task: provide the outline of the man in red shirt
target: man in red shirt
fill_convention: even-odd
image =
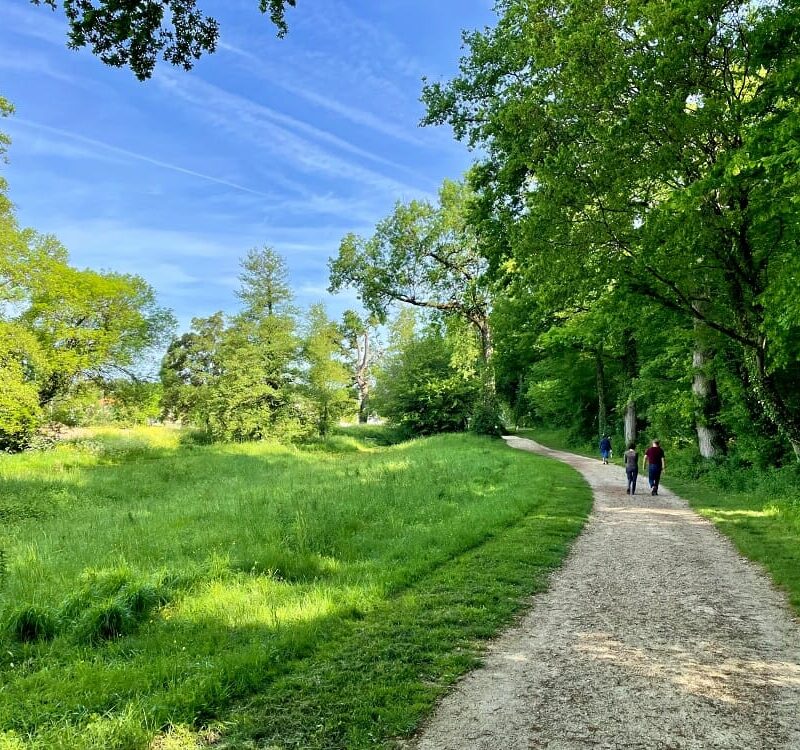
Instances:
[[[648,473],[648,479],[651,490],[651,495],[657,495],[661,473],[666,469],[665,453],[660,446],[660,440],[654,440],[645,453],[644,460],[645,468]]]

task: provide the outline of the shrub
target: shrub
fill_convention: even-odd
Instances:
[[[458,369],[453,362],[452,353],[445,338],[433,332],[425,337],[410,342],[405,348],[388,366],[376,394],[375,402],[380,410],[392,423],[401,427],[407,434],[420,435],[466,430],[480,393],[480,384],[475,377]]]
[[[470,420],[470,430],[478,434],[497,436],[504,434],[504,421],[501,407],[496,397],[487,393],[477,404]]]

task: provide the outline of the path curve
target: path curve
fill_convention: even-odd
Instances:
[[[534,598],[532,610],[490,646],[482,667],[466,676],[439,705],[437,711],[409,746],[418,750],[517,750],[528,748],[555,750],[800,750],[800,625],[762,571],[739,556],[729,541],[664,486],[655,498],[642,486],[633,497],[626,495],[623,469],[595,460],[552,450],[524,438],[506,437],[509,446],[544,454],[568,463],[582,473],[594,490],[595,508],[564,566],[554,576],[549,591]]]

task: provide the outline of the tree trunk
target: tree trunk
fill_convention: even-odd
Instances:
[[[635,400],[630,395],[625,407],[624,420],[624,438],[626,447],[631,444],[636,442],[637,436],[637,417]]]
[[[369,414],[369,387],[368,383],[358,383],[359,395],[359,400],[358,421],[360,424],[364,424],[368,422]]]
[[[371,354],[370,349],[370,338],[368,330],[364,330],[361,335],[363,338],[363,348],[357,344],[357,349],[355,380],[359,396],[358,422],[361,424],[367,423],[369,416],[369,376],[368,372],[369,368]]]
[[[794,452],[796,459],[800,462],[800,415],[795,414],[785,402],[774,381],[767,372],[765,350],[766,342],[762,342],[762,346],[755,350],[745,353],[745,361],[753,388],[757,399],[765,414],[776,426],[780,432],[789,442]]]
[[[521,412],[524,407],[524,395],[525,378],[524,374],[520,374],[518,380],[516,391],[516,395],[514,407],[514,412],[515,428],[519,429]]]
[[[473,321],[479,333],[481,346],[481,357],[484,365],[489,366],[493,352],[493,345],[491,331],[488,320],[484,318]]]
[[[482,377],[484,392],[484,396],[493,399],[496,391],[496,385],[492,363],[493,347],[491,330],[487,317],[471,318],[471,323],[475,326],[479,334],[481,350],[481,361]]]
[[[725,452],[725,440],[719,425],[719,399],[716,380],[706,375],[705,368],[709,360],[708,353],[699,348],[692,353],[692,366],[694,370],[692,381],[692,391],[695,401],[695,428],[697,432],[697,443],[700,449],[700,455],[704,458],[714,458]]]
[[[693,354],[693,375],[692,390],[695,402],[695,423],[700,453],[703,458],[712,459],[725,452],[725,441],[722,429],[719,423],[720,401],[715,378],[708,374],[708,367],[713,358],[713,354],[702,340],[702,324],[695,321],[695,348]]]
[[[636,442],[638,436],[636,403],[633,392],[634,384],[639,375],[637,343],[632,329],[626,329],[623,334],[624,347],[622,361],[623,369],[627,381],[626,385],[628,392],[624,415],[624,433],[625,447]]]
[[[607,434],[607,393],[603,354],[603,350],[602,345],[595,350],[596,377],[598,404],[598,429],[601,437]]]

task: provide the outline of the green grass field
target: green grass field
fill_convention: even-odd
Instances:
[[[696,459],[674,452],[668,454],[664,483],[672,490],[686,499],[695,510],[710,520],[731,539],[742,554],[763,566],[773,580],[785,593],[794,610],[800,615],[800,481],[800,470],[795,466],[766,470],[728,465],[723,462],[706,467],[698,475]],[[600,458],[597,452],[587,445],[572,446],[564,430],[521,430],[520,434],[530,437],[550,447]],[[614,463],[622,463],[615,454]]]
[[[0,457],[0,625],[0,748],[187,750],[191,748],[378,748],[410,733],[450,683],[479,659],[481,642],[506,624],[530,594],[543,589],[585,521],[591,502],[588,486],[568,467],[476,436],[448,435],[389,446],[385,431],[363,430],[300,447],[259,444],[196,446],[177,430],[93,432],[52,451]]]

